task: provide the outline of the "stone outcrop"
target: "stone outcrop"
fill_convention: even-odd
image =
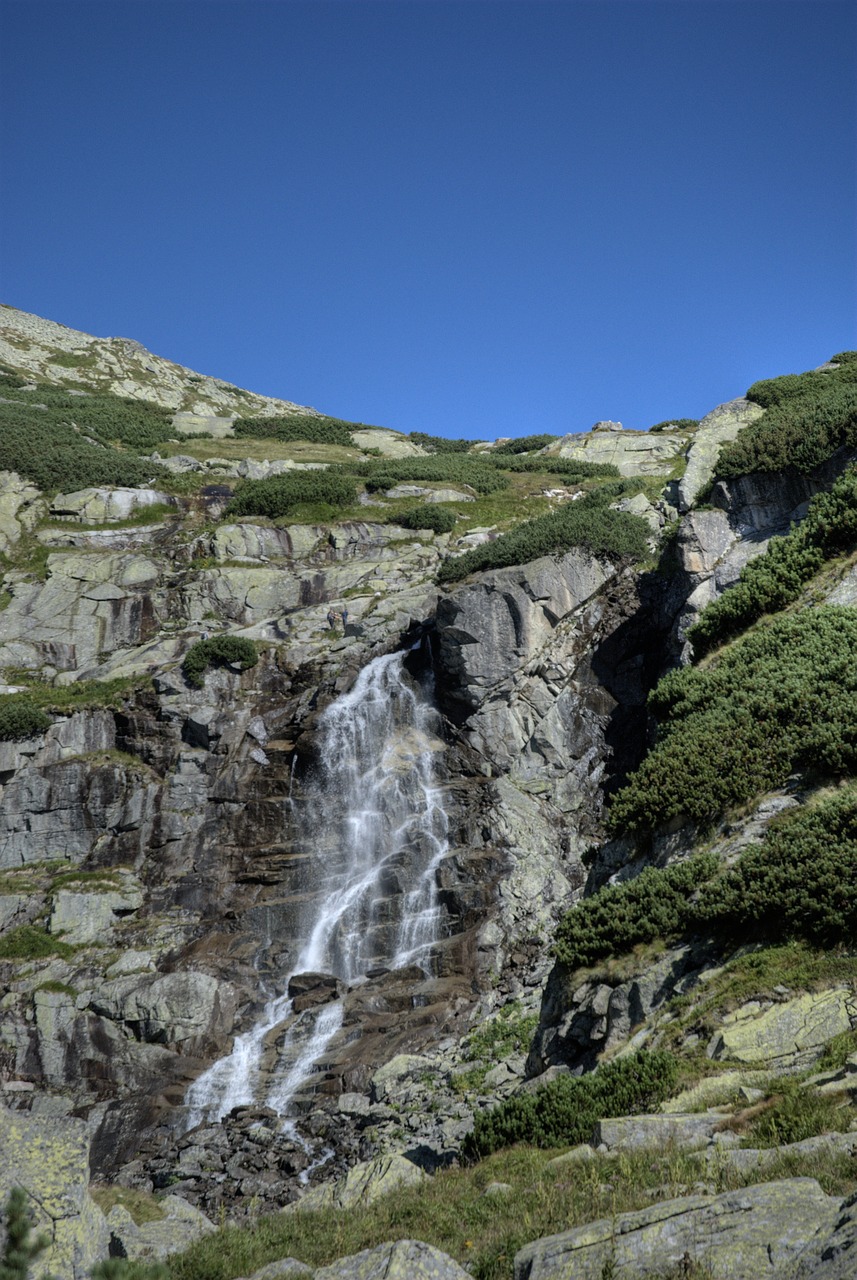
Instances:
[[[615,465],[622,476],[654,475],[667,476],[676,462],[684,453],[688,444],[688,434],[680,432],[672,433],[666,431],[653,433],[620,429],[622,424],[609,424],[609,429],[601,429],[602,424],[598,424],[591,432],[565,436],[558,444],[549,446],[546,453],[583,462]]]
[[[49,1244],[34,1267],[36,1279],[53,1274],[67,1280],[87,1280],[93,1265],[108,1254],[109,1230],[103,1214],[89,1195],[89,1143],[85,1121],[13,1112],[0,1105],[0,1203],[4,1203],[12,1187],[21,1186],[28,1193],[28,1206],[34,1214],[36,1233],[45,1235]]]
[[[664,1201],[648,1209],[606,1218],[562,1234],[535,1241],[515,1255],[514,1280],[597,1280],[610,1268],[627,1280],[665,1272],[683,1263],[684,1258],[709,1268],[713,1280],[779,1280],[817,1235],[831,1235],[840,1216],[841,1200],[827,1196],[813,1179],[793,1179],[751,1187],[717,1196],[690,1196]]]
[[[687,512],[711,483],[721,447],[724,443],[734,440],[740,431],[760,417],[764,411],[760,406],[743,398],[739,398],[720,405],[704,417],[693,434],[688,452],[686,469],[678,484],[678,508],[681,513]]]
[[[744,1063],[755,1066],[764,1065],[782,1069],[806,1066],[817,1058],[825,1044],[835,1037],[857,1028],[857,994],[849,987],[842,986],[800,996],[782,1003],[749,1002],[724,1017],[707,1050],[710,1057]]]
[[[468,1273],[446,1255],[429,1245],[414,1240],[397,1240],[340,1260],[315,1272],[312,1280],[468,1280]]]

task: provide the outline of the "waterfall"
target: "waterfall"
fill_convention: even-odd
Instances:
[[[362,670],[352,689],[332,703],[318,719],[319,766],[292,805],[299,842],[309,858],[305,881],[299,888],[304,906],[299,913],[300,952],[284,984],[296,973],[325,972],[351,985],[376,966],[395,968],[417,964],[427,971],[440,925],[435,873],[447,849],[447,820],[433,764],[443,745],[437,735],[437,715],[429,698],[405,676],[402,653],[376,658]],[[291,1100],[342,1025],[342,1004],[336,1000],[294,1017],[277,1051],[276,1067],[265,1085],[260,1069],[268,1040],[292,1015],[292,1001],[286,994],[270,998],[255,1026],[235,1039],[232,1053],[212,1065],[188,1090],[189,1125],[224,1117],[233,1107],[261,1101],[285,1116]]]

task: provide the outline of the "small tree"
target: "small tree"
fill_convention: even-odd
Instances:
[[[6,1230],[6,1242],[0,1266],[0,1280],[26,1280],[29,1266],[50,1243],[45,1235],[32,1236],[32,1224],[27,1207],[27,1193],[22,1187],[15,1187],[9,1193],[4,1210]]]

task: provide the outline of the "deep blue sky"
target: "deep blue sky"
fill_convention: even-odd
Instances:
[[[416,0],[291,3],[287,0],[61,0],[2,0],[1,300],[92,333],[134,337],[159,354],[242,385],[365,422],[472,437],[584,430],[603,417],[640,429],[669,416],[699,416],[760,377],[807,368],[856,341],[855,310],[857,7],[848,0],[616,0]]]

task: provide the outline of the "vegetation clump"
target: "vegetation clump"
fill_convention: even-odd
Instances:
[[[688,632],[695,658],[699,658],[729,637],[741,631],[764,614],[780,610],[797,598],[803,586],[831,556],[851,549],[857,542],[857,467],[850,467],[834,484],[828,492],[816,495],[811,501],[805,519],[785,537],[772,539],[765,554],[752,561],[743,568],[738,582],[705,608],[698,621]]]
[[[0,960],[35,960],[55,956],[67,958],[73,954],[74,948],[35,925],[23,925],[12,929],[0,938]]]
[[[593,463],[568,457],[561,457],[548,455],[501,457],[490,454],[493,464],[507,471],[518,473],[529,473],[542,472],[559,475],[571,482],[592,479],[602,479],[619,478],[620,472],[614,464]]]
[[[448,533],[453,529],[456,523],[456,514],[447,507],[440,505],[423,504],[397,517],[395,522],[406,528],[417,530],[429,529],[436,534]]]
[[[15,741],[27,739],[46,732],[51,724],[51,718],[28,698],[14,695],[0,697],[0,741]]]
[[[258,652],[253,642],[245,638],[231,635],[221,635],[195,642],[184,656],[182,670],[185,678],[192,687],[199,688],[203,686],[207,671],[212,667],[237,666],[242,672],[254,666],[258,660]]]
[[[257,515],[275,519],[289,516],[302,504],[323,503],[339,509],[353,505],[356,501],[356,488],[354,482],[341,473],[328,470],[313,470],[292,472],[245,483],[228,505],[226,512],[227,516]]]
[[[710,669],[687,668],[667,674],[649,696],[649,706],[660,722],[655,746],[612,803],[608,822],[613,831],[648,832],[677,817],[705,823],[730,806],[782,785],[795,769],[808,765],[836,777],[854,772],[857,761],[857,614],[846,607],[825,606],[803,612],[764,620],[722,654]]]
[[[493,456],[522,454],[544,448],[561,437],[552,434],[540,433],[508,440],[496,446],[493,452]]]
[[[699,424],[699,419],[682,418],[664,420],[648,428],[650,433],[658,433],[674,431],[687,431],[696,429]]]
[[[857,445],[857,363],[847,358],[835,369],[780,377],[755,383],[748,390],[747,397],[765,409],[765,413],[721,449],[716,470],[718,476],[728,477],[751,473],[789,469],[808,474],[825,461],[840,447]]]
[[[408,438],[414,443],[419,445],[432,454],[465,453],[469,451],[474,443],[478,442],[462,438],[448,439],[418,431],[411,431]]]
[[[649,867],[631,881],[605,887],[591,897],[584,899],[565,915],[556,932],[553,950],[558,960],[572,969],[591,965],[608,956],[628,952],[635,946],[659,938],[668,940],[681,935],[688,926],[691,896],[717,870],[717,855],[702,854],[662,870]]]
[[[286,443],[297,441],[332,445],[353,446],[351,431],[360,425],[331,417],[292,413],[273,416],[239,417],[234,421],[233,430],[235,436],[270,439]]]
[[[562,1076],[530,1093],[515,1095],[492,1109],[476,1113],[473,1131],[465,1138],[464,1153],[470,1158],[482,1158],[501,1148],[524,1142],[543,1147],[579,1144],[590,1140],[595,1123],[600,1119],[641,1113],[655,1108],[669,1096],[677,1081],[678,1065],[671,1053],[641,1051],[602,1065],[596,1071],[580,1077]]]
[[[369,491],[385,490],[402,483],[432,482],[466,484],[480,494],[490,494],[508,487],[509,480],[492,465],[480,459],[472,459],[457,453],[451,454],[438,454],[422,457],[371,459],[340,464],[338,469],[341,473],[359,476]]]
[[[438,579],[441,583],[455,582],[476,571],[522,564],[542,556],[566,551],[574,547],[583,547],[595,554],[617,557],[641,558],[646,552],[649,528],[640,517],[614,510],[607,505],[611,495],[604,486],[577,501],[566,503],[556,511],[522,523],[494,541],[472,549],[457,557],[446,560],[440,567]]]
[[[632,881],[608,886],[576,905],[559,923],[553,949],[557,958],[572,969],[592,965],[605,957],[629,952],[634,946],[660,939],[672,941],[698,932],[725,941],[750,939],[775,944],[797,939],[815,946],[831,948],[851,943],[857,934],[857,786],[849,786],[815,805],[801,807],[770,826],[761,845],[744,851],[736,865],[719,873],[716,854],[702,854],[664,869],[648,868]]]

